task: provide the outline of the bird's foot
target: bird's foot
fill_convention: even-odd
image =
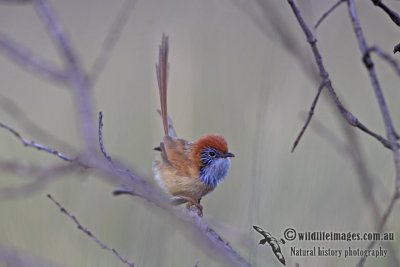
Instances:
[[[188,202],[186,206],[189,210],[191,206],[196,206],[198,210],[198,214],[201,218],[203,215],[203,206],[198,202],[192,198],[190,197],[184,196],[178,195],[180,196],[176,196],[181,198],[187,200],[187,203]]]

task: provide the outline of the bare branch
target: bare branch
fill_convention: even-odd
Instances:
[[[336,106],[339,110],[344,119],[352,126],[357,128],[366,133],[372,136],[382,143],[384,147],[391,149],[390,142],[386,139],[370,130],[359,121],[352,113],[347,110],[337,96],[330,79],[328,73],[325,68],[318,48],[316,44],[317,40],[311,32],[309,28],[304,21],[301,15],[299,10],[292,0],[288,0],[288,4],[289,3],[301,27],[306,36],[307,40],[310,44],[317,64],[320,72],[320,77],[326,82],[326,86]]]
[[[76,55],[61,25],[56,18],[54,12],[46,0],[33,0],[34,6],[39,16],[47,26],[48,30],[65,62],[68,73],[68,78],[69,84],[74,90],[73,94],[75,98],[76,109],[76,113],[79,121],[82,138],[82,147],[84,148],[85,156],[93,155],[97,154],[96,134],[95,136],[96,128],[94,122],[92,97],[91,96],[91,88],[82,69],[81,68]]]
[[[396,171],[396,183],[397,191],[400,192],[400,156],[398,148],[397,140],[391,117],[379,83],[378,78],[375,71],[373,62],[368,52],[368,46],[364,37],[361,26],[359,22],[355,6],[353,0],[348,0],[348,8],[354,31],[357,38],[360,49],[363,55],[364,63],[368,71],[372,85],[374,89],[378,102],[385,124],[387,137],[390,143],[390,147],[393,151],[393,155]]]
[[[60,82],[64,83],[67,79],[67,76],[60,70],[56,67],[42,59],[31,51],[1,34],[0,35],[0,51],[5,55],[12,61],[23,68],[43,78],[50,80],[54,82]]]
[[[91,68],[90,80],[92,87],[97,80],[99,76],[103,71],[109,61],[115,46],[119,39],[123,30],[127,23],[136,3],[136,0],[125,0],[121,6],[121,9],[117,13],[114,21],[110,27],[106,37],[103,42],[99,53],[95,59]]]
[[[318,100],[323,88],[325,87],[325,82],[326,81],[322,82],[318,89],[318,91],[314,99],[312,104],[306,121],[301,131],[295,141],[291,152],[293,153],[297,145],[305,131],[308,125],[309,124],[314,113],[314,110]]]
[[[215,252],[230,263],[229,265],[240,266],[252,266],[243,258],[211,228],[198,216],[197,211],[178,208],[170,205],[170,200],[166,197],[156,188],[152,184],[148,183],[145,179],[134,174],[128,170],[116,167],[111,158],[106,151],[104,147],[102,135],[102,114],[100,111],[99,118],[99,143],[103,154],[113,169],[117,171],[120,175],[129,176],[129,181],[124,177],[118,176],[120,182],[121,181],[125,180],[128,185],[125,185],[117,189],[113,193],[116,195],[128,194],[133,196],[137,196],[146,200],[165,210],[180,222],[193,231],[206,244],[208,249],[211,247]],[[109,175],[116,176],[115,172],[111,172]],[[105,173],[110,172],[106,169],[103,169]]]
[[[339,6],[341,6],[339,5],[347,0],[338,0],[330,9],[325,12],[317,22],[314,27],[314,29],[317,29],[318,27],[329,15],[330,14]]]
[[[71,158],[60,153],[57,150],[44,146],[33,141],[29,141],[21,136],[17,131],[10,127],[0,122],[0,127],[1,127],[9,131],[10,132],[22,142],[24,146],[32,147],[37,149],[40,150],[53,154],[62,159],[69,162],[74,162],[77,160],[72,158]]]
[[[400,196],[400,155],[395,130],[392,123],[391,117],[376,74],[373,62],[368,52],[368,48],[358,17],[354,2],[353,0],[348,0],[348,9],[352,24],[363,58],[364,63],[368,71],[373,88],[385,123],[387,136],[390,142],[390,146],[392,150],[396,172],[395,187],[395,192],[386,212],[383,216],[378,230],[381,232],[384,227],[386,222],[392,211],[394,204]],[[367,258],[362,258],[359,263],[359,267],[363,265],[366,259]],[[368,248],[372,248],[375,244],[375,240],[369,244]]]
[[[211,228],[204,222],[202,218],[198,216],[197,208],[193,206],[189,209],[176,208],[168,204],[169,200],[163,203],[155,203],[153,199],[148,198],[146,199],[165,209],[177,219],[187,227],[188,227],[195,233],[197,233],[197,236],[205,241],[210,245],[213,252],[229,261],[229,266],[246,266],[250,267],[251,265],[243,258],[226,242]],[[140,192],[139,192],[134,188],[124,186],[114,191],[115,195],[125,194],[129,194],[135,196],[140,196]]]
[[[46,196],[55,204],[59,207],[61,212],[68,216],[77,226],[79,230],[83,232],[96,242],[101,248],[111,252],[122,262],[128,265],[129,266],[134,267],[135,265],[136,264],[130,262],[124,258],[114,249],[110,248],[101,241],[88,230],[80,224],[76,217],[72,215],[58,202],[49,194]]]

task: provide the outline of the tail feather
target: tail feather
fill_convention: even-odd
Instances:
[[[167,92],[168,70],[168,36],[163,34],[162,38],[162,42],[159,48],[159,61],[157,65],[156,63],[156,68],[159,91],[161,110],[161,114],[163,122],[164,132],[167,137],[169,134],[168,126],[167,103]]]

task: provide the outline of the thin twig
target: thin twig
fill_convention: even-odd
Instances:
[[[317,29],[318,27],[329,15],[330,14],[342,3],[346,1],[347,0],[338,0],[330,9],[325,12],[317,22],[314,27],[314,29]]]
[[[98,244],[101,248],[111,252],[122,262],[132,267],[136,266],[135,265],[135,264],[130,262],[124,258],[114,249],[110,248],[101,241],[88,230],[80,224],[76,217],[72,215],[57,201],[49,194],[47,196],[53,203],[59,207],[61,212],[68,216],[77,226],[79,230],[80,230],[86,234]]]
[[[316,106],[318,100],[323,88],[324,88],[326,84],[324,80],[320,85],[318,89],[318,91],[314,99],[310,109],[309,112],[307,119],[301,131],[295,141],[292,148],[291,152],[293,153],[297,145],[305,131],[308,125],[309,124],[314,113],[314,110]]]
[[[21,45],[1,34],[0,35],[0,51],[5,55],[12,61],[18,65],[32,73],[36,74],[40,77],[50,80],[54,82],[61,82],[63,83],[68,79],[64,72],[52,64],[49,63],[42,59],[31,51]]]
[[[102,131],[103,123],[102,118],[103,120],[103,116],[102,112],[99,112],[98,131],[99,145],[102,153],[112,167],[119,172],[125,174],[127,174],[133,181],[142,183],[143,181],[140,177],[131,171],[130,170],[118,167],[113,161],[111,157],[106,151],[104,147]]]
[[[328,73],[325,68],[318,48],[316,44],[317,41],[302,17],[299,10],[293,1],[294,0],[287,0],[293,11],[302,29],[306,36],[307,40],[310,44],[315,58],[316,63],[317,63],[322,80],[326,81],[326,86],[336,106],[339,110],[344,119],[352,126],[357,128],[381,142],[384,147],[391,149],[391,146],[389,141],[380,135],[377,134],[370,130],[357,119],[351,112],[347,110],[337,96],[330,79]]]
[[[367,55],[368,57],[370,53],[374,52],[389,64],[390,64],[396,73],[400,76],[400,68],[398,62],[394,59],[388,54],[383,51],[377,46],[372,46],[367,49],[363,57],[363,61],[366,62],[367,60]]]
[[[114,21],[111,25],[106,37],[103,42],[99,53],[95,59],[91,68],[90,80],[92,87],[97,80],[99,76],[103,71],[109,61],[115,46],[119,39],[123,30],[127,23],[136,3],[136,0],[125,0],[121,6],[120,10],[116,14]]]
[[[0,122],[0,127],[5,129],[9,131],[10,132],[22,142],[24,146],[32,147],[37,149],[43,151],[53,154],[62,159],[69,162],[76,162],[76,159],[71,158],[60,153],[57,150],[44,146],[33,141],[29,141],[21,136],[17,131],[7,125],[4,124]]]

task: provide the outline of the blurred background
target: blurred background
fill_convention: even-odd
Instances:
[[[257,246],[261,236],[251,228],[256,224],[280,239],[288,226],[301,231],[373,232],[378,218],[374,208],[382,214],[389,202],[394,189],[395,174],[392,153],[376,140],[345,124],[328,94],[323,92],[310,125],[295,151],[291,153],[292,145],[303,125],[319,84],[316,68],[309,46],[289,6],[286,1],[248,1],[234,0],[180,1],[139,0],[135,5],[105,68],[94,82],[95,112],[103,111],[103,136],[108,153],[132,169],[142,173],[152,181],[152,161],[157,153],[151,149],[158,145],[163,135],[162,122],[156,110],[159,106],[155,69],[162,32],[170,37],[170,65],[168,105],[178,136],[188,140],[195,140],[207,133],[217,133],[226,137],[230,149],[235,155],[227,178],[214,192],[203,199],[205,221],[248,261],[256,266],[281,266],[269,247]],[[127,196],[114,197],[111,192],[119,185],[108,183],[95,174],[83,170],[50,178],[33,189],[23,190],[19,187],[35,182],[36,176],[5,171],[4,167],[0,173],[0,244],[16,250],[21,257],[29,256],[43,262],[65,266],[126,266],[113,255],[103,250],[82,232],[45,197],[49,192],[102,241],[139,266],[220,266],[224,265],[196,243],[193,237],[173,223],[164,211],[141,199]],[[42,79],[22,69],[2,55],[0,59],[0,121],[16,129],[26,138],[57,149],[73,157],[82,145],[77,127],[77,116],[70,88]],[[371,130],[386,136],[383,120],[351,26],[346,4],[343,4],[314,31],[325,65],[339,97],[350,111]],[[68,34],[85,70],[90,73],[107,33],[121,10],[129,6],[126,1],[50,1]],[[62,67],[62,61],[42,22],[31,5],[1,4],[0,9],[0,32],[49,61]],[[359,17],[369,45],[377,45],[388,54],[400,40],[400,29],[380,10],[369,1],[356,1]],[[360,258],[312,257],[297,257],[289,255],[291,246],[304,249],[316,246],[335,249],[365,248],[369,242],[305,242],[293,241],[280,246],[289,266],[354,266]],[[25,147],[7,131],[0,130],[1,162],[15,161],[24,166],[50,166],[64,163],[52,155]],[[389,66],[374,56],[375,64],[395,128],[400,126],[400,102],[399,78]],[[386,231],[395,233],[396,241],[377,243],[376,247],[390,250],[388,257],[367,259],[366,266],[396,266],[399,262],[400,209],[397,203],[387,223]],[[296,1],[310,28],[335,1]],[[15,103],[25,114],[25,120],[11,112],[10,103]],[[31,126],[27,120],[63,141],[54,140]],[[386,1],[392,8],[400,13],[400,1]]]

